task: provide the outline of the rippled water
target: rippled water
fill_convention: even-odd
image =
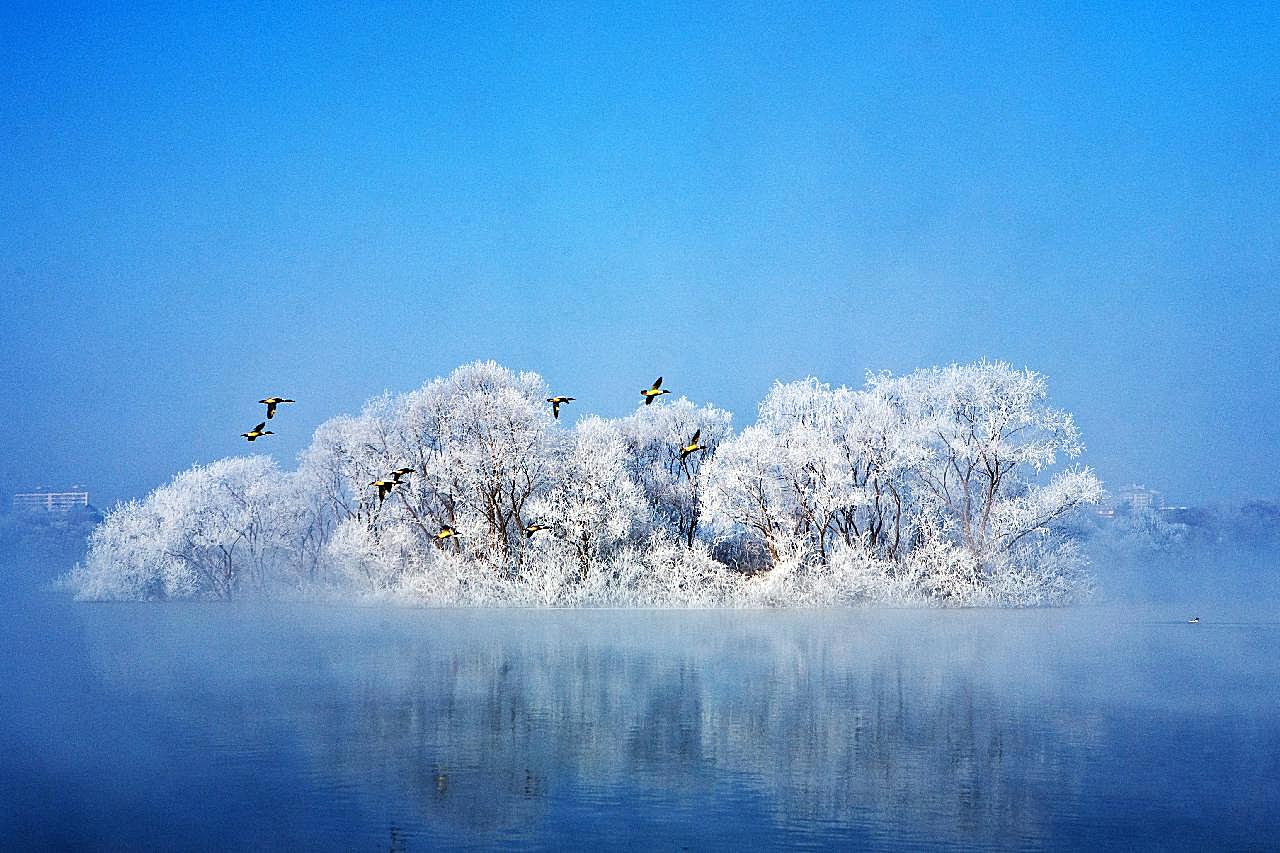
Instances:
[[[1280,624],[1234,613],[1188,626],[1184,614],[1091,609],[1060,611],[572,612],[363,609],[316,606],[92,605],[45,597],[6,608],[0,651],[0,836],[6,849],[62,848],[427,850],[453,846],[563,848],[582,845],[653,849],[867,846],[1232,848],[1280,846]]]

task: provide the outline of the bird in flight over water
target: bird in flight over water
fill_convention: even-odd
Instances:
[[[269,420],[273,418],[278,405],[284,403],[294,403],[294,400],[275,396],[269,396],[258,401],[267,406],[266,416]]]
[[[663,379],[660,375],[650,388],[642,391],[641,393],[645,400],[645,405],[650,405],[653,401],[653,399],[661,395],[672,393],[668,390],[659,390]]]
[[[687,457],[695,452],[706,450],[706,446],[699,444],[700,432],[700,428],[693,435],[689,443],[681,448],[680,455],[681,462],[684,462]]]
[[[383,503],[389,493],[397,483],[395,481],[383,479],[378,479],[368,485],[378,487],[378,494],[379,506]]]
[[[567,396],[556,396],[549,398],[546,401],[552,404],[555,419],[559,418],[560,405],[566,403],[576,400],[575,398]]]
[[[265,421],[255,426],[252,430],[240,435],[245,438],[251,443],[261,436],[274,434],[271,430],[264,430],[266,423]]]

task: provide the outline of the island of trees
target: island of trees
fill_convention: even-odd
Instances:
[[[1058,465],[1079,456],[1083,445],[1071,415],[1048,404],[1044,376],[994,361],[918,370],[907,375],[871,374],[859,390],[808,380],[775,384],[761,403],[755,423],[735,433],[727,410],[664,397],[618,420],[587,416],[570,429],[554,418],[544,379],[487,362],[468,364],[409,393],[375,397],[359,415],[335,417],[321,425],[291,472],[264,455],[227,458],[185,471],[144,499],[115,506],[92,534],[87,555],[65,580],[78,597],[92,599],[229,599],[248,595],[369,597],[433,605],[637,606],[800,606],[872,603],[1035,606],[1071,603],[1092,593],[1092,579],[1070,521],[1077,508],[1100,501],[1103,486],[1088,468]]]

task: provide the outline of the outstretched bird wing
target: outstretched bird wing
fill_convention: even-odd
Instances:
[[[700,428],[694,433],[690,442],[690,445],[697,445],[700,437]]]
[[[663,379],[660,375],[655,381],[652,386],[651,390],[655,390],[655,391],[659,389],[663,380]]]
[[[267,403],[267,418],[272,419],[276,410],[277,403],[273,401]]]
[[[255,426],[251,432],[260,433],[266,427],[266,422],[264,421]]]

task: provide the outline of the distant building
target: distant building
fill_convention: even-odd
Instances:
[[[1163,494],[1140,485],[1134,485],[1128,488],[1117,491],[1114,495],[1114,505],[1117,509],[1123,507],[1131,511],[1158,510],[1164,506]]]
[[[74,486],[71,490],[63,491],[39,490],[14,494],[12,504],[13,512],[42,513],[63,513],[79,509],[89,509],[89,493],[80,486]]]

